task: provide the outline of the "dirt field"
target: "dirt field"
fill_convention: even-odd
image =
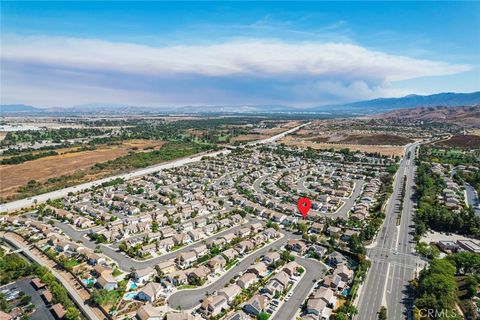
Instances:
[[[92,151],[86,151],[71,153],[67,153],[56,156],[47,157],[14,165],[8,165],[0,166],[0,182],[1,180],[0,193],[0,197],[6,197],[14,193],[21,186],[32,180],[43,181],[50,178],[73,173],[77,170],[89,167],[97,163],[113,159],[126,154],[135,148],[139,150],[147,148],[160,148],[163,142],[159,141],[137,140],[131,140],[122,145],[102,148]]]
[[[399,146],[381,146],[348,144],[332,143],[317,143],[313,141],[295,139],[290,136],[287,136],[280,141],[288,145],[297,146],[307,148],[305,147],[310,147],[314,149],[328,149],[333,148],[337,150],[348,148],[353,151],[368,152],[377,152],[383,155],[392,156],[403,156],[403,147]]]
[[[454,136],[447,140],[436,143],[434,144],[438,145],[451,147],[464,148],[480,148],[480,136],[476,135],[456,135],[458,136]]]
[[[413,142],[411,139],[404,137],[396,135],[384,134],[371,134],[367,135],[361,134],[352,134],[354,135],[349,135],[343,139],[339,140],[338,143],[347,144],[373,145],[404,145]]]
[[[232,143],[236,141],[245,141],[258,140],[265,139],[270,137],[270,135],[254,134],[245,134],[247,135],[242,135],[231,138],[231,141]]]
[[[473,135],[480,136],[480,129],[474,129],[468,132],[468,133]]]

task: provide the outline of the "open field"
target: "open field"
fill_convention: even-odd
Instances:
[[[265,139],[270,137],[272,135],[254,134],[246,134],[244,135],[240,135],[232,138],[231,141],[231,142],[240,141],[248,141]]]
[[[340,140],[336,142],[346,144],[374,145],[404,145],[413,142],[413,140],[408,138],[396,135],[388,134],[351,134]]]
[[[118,146],[112,146],[101,148],[91,151],[85,151],[69,153],[64,153],[57,156],[52,156],[43,158],[14,165],[4,165],[0,167],[0,175],[2,182],[0,192],[0,196],[3,198],[14,194],[18,188],[31,180],[43,181],[58,176],[70,174],[80,169],[86,168],[100,162],[111,160],[126,154],[131,150],[158,149],[165,143],[160,141],[138,140],[130,140]]]
[[[468,133],[472,135],[480,136],[480,129],[473,129],[472,131],[471,129]]]
[[[480,136],[476,135],[456,135],[458,136],[454,136],[447,140],[445,140],[435,143],[437,145],[452,147],[463,148],[480,148]]]
[[[403,146],[393,146],[371,145],[344,144],[342,143],[317,143],[313,141],[296,139],[290,136],[288,136],[279,141],[288,145],[292,145],[307,148],[305,147],[310,147],[314,149],[330,149],[332,148],[336,150],[347,148],[352,151],[356,151],[372,153],[377,152],[383,155],[392,156],[402,156],[403,152]]]

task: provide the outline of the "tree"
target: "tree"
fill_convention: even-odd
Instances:
[[[270,314],[263,312],[262,312],[258,314],[257,317],[258,320],[268,320],[270,316]]]
[[[81,319],[81,315],[79,311],[79,310],[74,307],[68,307],[66,311],[65,318],[67,320],[79,320]]]
[[[303,234],[307,232],[308,228],[308,226],[304,223],[298,223],[297,226],[297,230],[301,233]]]
[[[285,261],[285,262],[289,262],[294,260],[296,258],[288,251],[286,250],[281,253],[281,259]]]
[[[20,300],[20,305],[24,306],[28,305],[31,301],[31,296],[27,295],[23,295]]]
[[[157,221],[155,219],[152,223],[152,232],[158,232],[159,228],[159,225]]]
[[[128,251],[128,247],[125,241],[121,241],[123,242],[120,242],[119,247],[120,250],[126,252]]]
[[[380,311],[378,313],[378,319],[381,320],[387,320],[387,308],[385,306],[381,306]]]

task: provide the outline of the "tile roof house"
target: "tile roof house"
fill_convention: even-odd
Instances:
[[[200,266],[196,268],[192,269],[188,275],[190,277],[196,277],[200,279],[205,279],[211,273],[210,269],[204,266]]]
[[[264,296],[258,295],[255,295],[250,299],[243,305],[243,309],[246,313],[251,315],[256,316],[265,310],[265,309],[267,302],[267,298]]]
[[[218,272],[222,270],[226,265],[227,262],[225,258],[221,255],[214,256],[216,257],[211,258],[207,265],[209,267],[212,272]]]
[[[161,262],[157,265],[157,269],[161,272],[165,274],[167,274],[175,271],[176,269],[175,265],[176,266],[175,262],[171,259],[163,262]]]
[[[145,301],[153,302],[158,299],[161,295],[162,291],[162,288],[160,284],[155,282],[149,282],[140,290],[137,296],[138,299]]]
[[[248,272],[244,274],[237,280],[237,285],[243,289],[246,289],[259,280],[257,277],[257,275],[253,273]]]
[[[306,314],[308,315],[312,315],[317,319],[329,319],[332,312],[332,310],[331,309],[327,307],[327,304],[324,300],[320,299],[309,299],[307,303],[306,310]]]
[[[108,291],[110,291],[116,289],[118,286],[117,280],[115,279],[111,273],[107,272],[103,272],[97,280],[96,284],[102,288]]]
[[[288,274],[289,277],[291,277],[297,274],[298,274],[297,268],[301,267],[297,262],[293,261],[289,262],[283,266],[282,271]]]
[[[337,299],[335,295],[335,293],[331,288],[325,287],[320,287],[313,292],[311,296],[312,299],[322,299],[328,304],[335,305],[337,301]]]
[[[147,268],[140,269],[135,271],[135,280],[139,283],[145,283],[157,272],[151,267],[145,267]]]
[[[213,317],[219,314],[220,314],[223,309],[227,309],[228,307],[227,299],[222,295],[215,295],[217,296],[212,296],[205,299],[203,301],[200,308],[201,310],[205,315]]]
[[[142,320],[162,320],[163,318],[162,313],[150,304],[148,302],[147,304],[140,307],[137,311],[136,315],[137,319]]]
[[[180,271],[175,271],[171,273],[167,274],[167,278],[173,285],[177,286],[182,285],[187,283],[188,279],[187,275],[187,271],[179,270]]]
[[[183,269],[187,268],[193,264],[197,259],[197,254],[193,250],[191,251],[183,252],[177,255],[175,259],[176,262],[179,268]]]
[[[238,256],[238,252],[232,248],[229,248],[221,253],[228,261],[232,261],[233,260]]]
[[[231,303],[234,299],[235,297],[241,293],[242,288],[240,287],[236,284],[233,284],[219,290],[218,291],[218,295],[222,295],[227,299],[228,303]]]
[[[251,266],[247,269],[247,272],[251,272],[260,277],[263,277],[267,275],[267,267],[265,263],[263,262],[259,262]]]
[[[271,265],[280,260],[280,254],[277,252],[269,252],[264,256],[263,260],[266,264]]]

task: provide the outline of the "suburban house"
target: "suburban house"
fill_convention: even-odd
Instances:
[[[220,314],[223,309],[227,309],[228,307],[227,299],[222,295],[215,295],[217,296],[212,296],[205,299],[202,303],[200,308],[202,313],[207,316],[213,317],[219,314]]]
[[[218,295],[222,295],[227,299],[228,303],[229,303],[233,302],[234,298],[241,293],[242,288],[240,287],[236,284],[233,284],[229,286],[222,289],[218,290]]]
[[[154,302],[156,300],[160,297],[161,291],[162,288],[160,284],[155,282],[150,282],[144,286],[139,292],[137,296],[138,299],[141,300],[150,302]]]
[[[237,284],[240,288],[245,289],[249,288],[251,285],[258,281],[256,274],[248,272],[244,274],[237,280]]]
[[[150,279],[156,272],[152,267],[147,267],[136,271],[135,272],[134,276],[137,283],[143,284],[148,282]]]
[[[248,314],[252,315],[256,317],[259,314],[264,311],[267,303],[267,298],[264,296],[260,295],[256,294],[258,295],[255,295],[250,299],[243,305],[243,311],[244,311]]]
[[[163,318],[163,314],[150,304],[146,303],[148,304],[142,306],[137,310],[136,317],[139,320],[162,320]]]

